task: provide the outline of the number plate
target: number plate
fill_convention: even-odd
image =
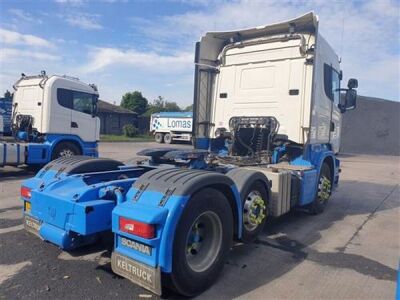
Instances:
[[[27,201],[23,202],[25,203],[25,210],[26,212],[30,212],[31,210],[31,203]]]
[[[31,217],[26,215],[24,218],[24,226],[26,230],[36,235],[40,236],[39,233],[40,228],[41,226],[41,222]]]
[[[161,295],[161,275],[160,268],[153,268],[144,264],[138,262],[120,254],[116,252],[112,252],[111,263],[113,272],[132,281],[133,282],[149,290],[158,295]]]

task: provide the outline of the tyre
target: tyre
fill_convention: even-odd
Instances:
[[[166,133],[164,136],[164,142],[167,144],[171,144],[172,142],[172,135],[170,133]]]
[[[169,276],[168,282],[171,288],[182,295],[190,297],[194,296],[204,291],[213,284],[221,271],[225,263],[232,244],[233,236],[233,220],[232,211],[227,199],[221,192],[211,188],[206,188],[194,194],[184,210],[182,216],[177,225],[173,249],[172,273]]]
[[[313,214],[319,214],[323,212],[326,206],[331,194],[332,188],[332,177],[330,168],[328,164],[327,163],[323,163],[318,181],[318,188],[316,197],[310,206],[310,212]]]
[[[62,142],[58,144],[57,144],[52,153],[52,160],[62,157],[69,157],[77,155],[81,155],[81,151],[78,146],[70,142]]]
[[[158,143],[163,143],[164,141],[164,135],[162,133],[158,132],[155,134],[155,141]]]
[[[264,185],[263,185],[261,181],[255,181],[246,190],[244,194],[246,196],[242,198],[243,216],[243,223],[242,236],[241,240],[246,243],[250,243],[254,241],[258,235],[263,229],[267,218],[268,212],[268,195]]]

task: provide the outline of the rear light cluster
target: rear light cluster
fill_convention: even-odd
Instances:
[[[119,229],[124,232],[132,234],[143,238],[150,239],[154,238],[155,236],[155,226],[151,224],[148,224],[121,217],[119,219]]]
[[[20,193],[22,198],[26,199],[30,199],[31,197],[31,189],[27,187],[23,186],[21,186]]]

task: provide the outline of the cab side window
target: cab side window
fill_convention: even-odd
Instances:
[[[337,105],[339,103],[340,97],[340,77],[339,72],[334,69],[333,67],[327,64],[324,64],[324,88],[326,96]]]
[[[96,112],[96,105],[97,95],[93,95],[93,94],[76,91],[66,89],[59,88],[57,91],[57,100],[60,105],[66,108],[81,112],[87,114],[91,115]]]
[[[73,110],[88,114],[92,114],[93,108],[93,97],[91,94],[80,92],[75,92],[74,90],[73,95]]]
[[[72,100],[72,90],[63,89],[59,88],[58,90],[57,88],[57,100],[59,104],[63,107],[70,109],[74,108],[73,107]]]

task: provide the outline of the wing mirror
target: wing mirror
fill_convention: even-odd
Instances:
[[[358,88],[358,80],[353,78],[350,78],[348,82],[348,89],[353,89]]]
[[[354,110],[356,107],[357,93],[358,92],[354,89],[358,87],[358,80],[353,78],[350,78],[348,82],[348,89],[343,89],[345,90],[345,94],[340,97],[340,102],[338,106],[339,110],[340,109],[341,113],[343,113],[349,110]]]
[[[92,102],[92,111],[91,115],[93,119],[94,118],[97,116],[98,112],[98,97],[93,97]]]
[[[345,96],[345,110],[352,110],[356,108],[357,91],[354,89],[350,89],[346,91]]]

